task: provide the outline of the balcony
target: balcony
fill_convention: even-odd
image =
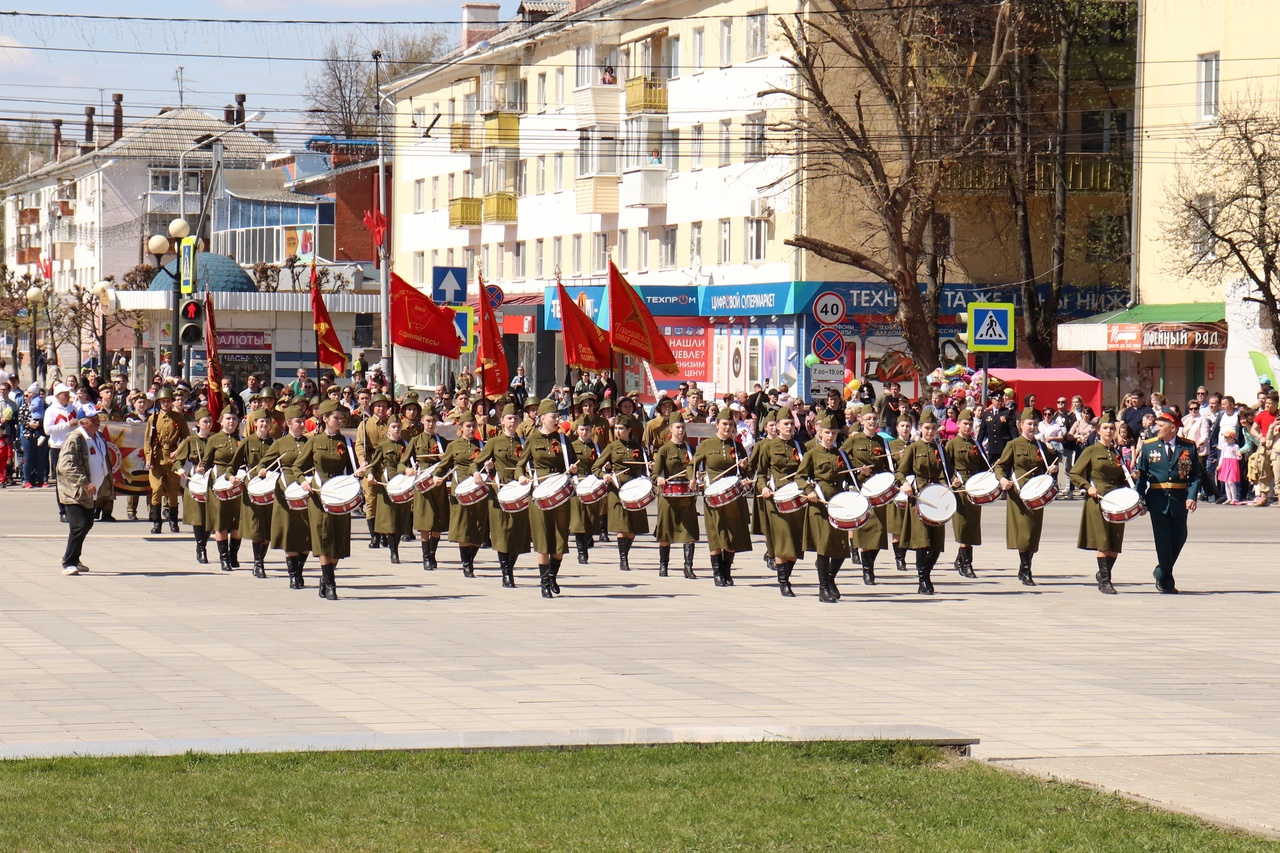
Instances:
[[[480,135],[474,122],[456,122],[450,126],[450,151],[455,152],[470,152],[479,150]]]
[[[641,167],[625,171],[622,178],[619,194],[619,204],[624,207],[662,207],[667,205],[667,187],[669,171],[664,165],[647,165]]]
[[[619,178],[615,175],[603,176],[583,177],[575,179],[576,212],[580,214],[616,214],[619,209]]]
[[[57,217],[70,217],[74,215],[75,211],[75,202],[72,200],[63,199],[56,201],[54,210]]]
[[[57,260],[75,261],[75,255],[76,243],[72,241],[62,241],[53,243],[52,248],[52,259]]]
[[[628,115],[640,113],[666,113],[668,109],[667,84],[665,79],[653,76],[641,76],[628,79],[626,83],[626,111]]]
[[[519,114],[514,112],[494,112],[486,115],[484,121],[484,147],[489,148],[519,148]]]
[[[40,208],[25,208],[18,211],[18,220],[17,225],[24,226],[38,225],[40,220]]]
[[[1106,195],[1122,193],[1128,190],[1130,183],[1130,174],[1123,158],[1115,153],[1076,152],[1067,154],[1066,175],[1068,191],[1081,194]],[[1011,156],[988,156],[966,160],[952,167],[943,183],[944,191],[981,194],[1007,191]],[[1032,192],[1045,193],[1052,191],[1054,168],[1052,154],[1038,154],[1033,161]]]
[[[17,249],[17,256],[16,261],[18,265],[29,264],[37,264],[39,261],[42,247],[36,246],[21,248]]]
[[[495,192],[486,194],[483,199],[483,223],[513,223],[517,221],[518,208],[516,194],[509,192]]]
[[[621,97],[618,85],[594,85],[575,89],[573,94],[576,123],[578,129],[600,124],[617,124],[621,117]]]
[[[479,227],[482,223],[482,215],[483,203],[481,198],[475,197],[460,197],[449,200],[449,228],[464,228]]]

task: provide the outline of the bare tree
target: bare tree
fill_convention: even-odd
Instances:
[[[381,51],[381,62],[384,79],[404,73],[441,55],[445,47],[445,35],[439,31],[429,30],[409,33],[387,30],[380,31],[377,45],[370,44],[354,30],[349,30],[329,42],[320,60],[319,70],[306,79],[304,93],[310,105],[309,119],[317,130],[342,138],[372,137],[377,133],[377,82],[374,78],[375,67],[371,56],[374,49]]]
[[[1224,105],[1213,127],[1189,135],[1187,157],[1179,167],[1165,203],[1164,239],[1178,258],[1173,271],[1216,284],[1241,279],[1246,286],[1244,300],[1259,305],[1264,325],[1270,325],[1272,348],[1280,354],[1280,204],[1280,115],[1262,106],[1261,98],[1251,98]]]
[[[941,291],[935,223],[938,197],[948,170],[973,154],[990,122],[987,110],[1014,52],[1011,3],[989,7],[951,0],[923,4],[916,0],[819,0],[806,13],[780,23],[789,50],[782,59],[796,71],[793,88],[769,88],[760,95],[783,94],[798,102],[795,114],[774,124],[784,139],[795,140],[800,164],[796,180],[804,181],[810,198],[845,199],[859,205],[862,229],[850,228],[849,218],[833,209],[833,216],[805,216],[802,232],[784,242],[830,261],[864,270],[891,285],[897,297],[897,319],[919,370],[928,371],[939,365],[938,309]]]

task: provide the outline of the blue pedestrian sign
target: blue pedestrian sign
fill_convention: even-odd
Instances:
[[[432,268],[432,284],[431,299],[438,304],[457,305],[464,304],[467,300],[467,275],[465,267],[441,267],[437,266]]]
[[[1014,327],[1015,305],[1011,303],[970,303],[967,307],[967,318],[966,341],[970,352],[1012,352],[1015,348]]]

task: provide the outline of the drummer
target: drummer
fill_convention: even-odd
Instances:
[[[500,486],[515,479],[515,467],[524,449],[524,443],[517,434],[519,415],[514,404],[508,404],[504,407],[501,421],[502,433],[486,441],[477,459],[478,468],[487,469],[491,476],[489,487],[494,494],[489,504],[489,533],[503,573],[503,586],[514,586],[513,572],[518,555],[529,553],[531,549],[531,536],[528,507],[517,512],[508,512],[496,501],[496,494]],[[463,561],[464,577],[474,577],[474,551],[471,561]],[[479,481],[481,476],[478,470],[473,476]]]
[[[449,540],[458,544],[460,558],[464,566],[473,565],[475,556],[488,533],[489,519],[489,498],[467,505],[459,503],[451,491],[449,497]],[[460,481],[467,480],[478,470],[477,461],[482,449],[474,428],[474,416],[469,412],[458,415],[456,436],[446,447],[434,476],[438,486],[452,477],[455,489]],[[435,548],[431,547],[429,553],[434,558]],[[430,543],[424,541],[424,548]]]
[[[919,426],[920,438],[908,447],[897,468],[896,483],[900,491],[908,496],[908,508],[904,513],[905,519],[901,537],[902,546],[915,551],[919,594],[934,595],[931,579],[931,570],[945,547],[945,527],[927,524],[919,511],[919,496],[922,489],[929,484],[947,484],[947,467],[944,461],[944,450],[937,440],[937,417],[927,406],[921,416]],[[914,481],[908,481],[907,477],[914,477]]]
[[[400,564],[399,546],[402,536],[411,535],[413,528],[413,502],[395,503],[391,501],[387,491],[387,483],[401,471],[408,443],[402,436],[403,423],[397,418],[391,418],[387,423],[386,439],[374,449],[369,465],[372,474],[368,479],[375,480],[373,495],[376,506],[374,532],[382,537],[387,544],[391,564]]]
[[[274,503],[260,504],[252,502],[248,488],[242,493],[241,522],[241,536],[251,540],[254,560],[252,573],[255,578],[266,578],[265,558],[269,549],[270,531]],[[272,443],[270,435],[272,420],[267,410],[261,408],[251,416],[252,434],[242,443],[243,465],[251,478],[267,478],[269,471],[262,463]]]
[[[184,470],[180,477],[184,481],[183,508],[183,521],[192,526],[196,548],[196,561],[201,564],[207,564],[207,542],[211,535],[205,524],[205,504],[195,498],[190,487],[190,480]],[[193,469],[198,466],[206,444],[212,433],[213,421],[211,414],[206,408],[200,408],[194,414],[197,432],[189,435],[179,444],[174,461],[175,465],[182,466],[186,463],[191,463]]]
[[[795,478],[809,504],[807,524],[807,543],[816,553],[815,561],[819,582],[819,601],[827,603],[837,602],[841,598],[835,579],[844,561],[850,554],[850,542],[848,532],[834,527],[829,522],[828,502],[833,496],[853,487],[848,456],[837,449],[838,423],[834,417],[827,415],[818,420],[815,440],[800,462]]]
[[[372,458],[374,450],[385,440],[390,416],[390,399],[381,393],[372,395],[369,405],[372,414],[360,421],[357,429],[354,444],[356,460],[360,465],[366,465]],[[373,499],[374,477],[365,479],[362,485],[365,497],[364,512],[370,538],[368,548],[373,549],[379,548],[384,542],[384,537],[374,531],[377,507]]]
[[[890,478],[890,440],[878,433],[878,416],[873,406],[867,406],[858,416],[859,429],[851,434],[842,447],[848,456],[860,483],[864,486],[870,478],[882,474]],[[851,544],[858,549],[864,585],[875,585],[875,565],[879,552],[888,546],[887,517],[893,501],[871,507],[871,516],[866,523],[850,533]]]
[[[756,492],[761,498],[763,521],[771,539],[780,592],[783,597],[795,597],[789,581],[795,564],[804,554],[804,541],[806,512],[804,508],[789,512],[779,512],[774,500],[777,490],[793,482],[804,456],[800,443],[794,440],[794,424],[789,409],[784,407],[776,414],[776,436],[761,440],[752,449],[761,448],[757,457],[756,474]]]
[[[1019,551],[1019,580],[1026,586],[1035,586],[1032,571],[1033,558],[1039,547],[1043,523],[1044,508],[1034,509],[1027,506],[1021,494],[1032,478],[1048,473],[1056,478],[1059,455],[1036,438],[1039,415],[1033,407],[1026,407],[1021,414],[1019,424],[1019,436],[1006,444],[1000,457],[993,468],[1007,497],[1006,536],[1008,549]]]
[[[1131,487],[1120,457],[1116,439],[1116,423],[1112,412],[1106,412],[1099,419],[1097,429],[1097,441],[1082,450],[1070,473],[1073,487],[1088,490],[1083,507],[1078,543],[1078,549],[1096,551],[1098,569],[1096,576],[1099,592],[1110,595],[1116,594],[1112,581],[1112,570],[1122,548],[1125,524],[1108,521],[1102,514],[1101,498],[1118,489]]]
[[[412,527],[420,532],[423,570],[430,571],[437,569],[437,552],[441,534],[450,528],[450,506],[448,491],[441,487],[444,479],[438,475],[433,478],[433,486],[427,492],[417,491],[413,500]],[[436,409],[429,401],[422,411],[420,433],[410,441],[400,468],[401,472],[416,473],[429,468],[439,462],[445,454],[445,444],[438,434],[438,418]],[[459,436],[464,431],[461,424],[458,429]],[[473,421],[466,426],[473,427]]]
[[[697,509],[696,494],[693,490],[693,450],[686,441],[686,429],[682,413],[677,411],[667,415],[668,440],[659,447],[653,456],[653,477],[659,489],[656,528],[655,532],[659,545],[659,577],[668,577],[671,543],[676,542],[683,544],[684,578],[697,579],[693,566],[695,546],[700,537]],[[690,491],[684,496],[668,495],[667,490],[674,483],[682,484]]]
[[[640,442],[632,437],[639,429],[639,424],[629,416],[620,414],[614,420],[614,440],[607,445],[593,466],[593,473],[610,483],[607,499],[607,522],[609,531],[617,535],[620,571],[630,571],[629,554],[636,535],[649,532],[647,509],[629,510],[622,504],[619,493],[622,487],[633,480],[648,477],[648,458]]]
[[[593,437],[602,454],[613,438],[613,423],[616,415],[612,398],[606,397],[599,402],[599,416],[594,416]],[[608,532],[607,501],[599,514],[598,542],[611,542]],[[594,408],[594,400],[591,407],[584,403],[582,407],[584,421],[587,417],[586,412],[590,408]]]
[[[957,434],[945,445],[945,459],[951,478],[953,488],[959,492],[973,475],[990,470],[990,466],[975,438],[974,413],[966,408],[958,415]],[[962,577],[976,578],[973,566],[973,547],[982,544],[981,527],[982,506],[968,499],[958,497],[956,513],[952,518],[953,536],[959,548],[954,566]]]
[[[595,545],[595,537],[599,530],[601,509],[606,504],[599,500],[585,504],[576,492],[570,499],[570,521],[569,532],[574,536],[579,564],[587,564],[589,560],[589,549]],[[599,457],[601,448],[592,438],[592,425],[580,417],[574,424],[574,434],[570,446],[579,464],[579,471],[590,471]]]
[[[767,570],[776,574],[777,569],[773,548],[773,535],[769,525],[765,523],[765,506],[768,502],[761,497],[759,490],[755,490],[750,506],[752,515],[751,528],[752,535],[759,534],[764,535],[765,547],[763,558]],[[753,443],[748,454],[748,465],[744,475],[754,481],[757,475],[760,456],[765,441],[777,438],[776,412],[770,411],[763,416],[760,423],[763,434],[761,438]]]
[[[310,523],[307,510],[294,510],[284,499],[284,490],[289,483],[286,473],[295,466],[295,462],[308,441],[306,430],[306,413],[301,406],[291,406],[284,410],[286,433],[274,442],[262,462],[264,468],[276,467],[282,475],[276,486],[276,500],[272,508],[270,547],[285,552],[290,589],[304,589],[303,572],[310,548]]]
[[[214,532],[222,572],[239,568],[238,555],[241,541],[239,528],[241,503],[239,496],[226,500],[219,499],[212,489],[218,478],[224,476],[234,485],[242,482],[237,475],[243,460],[241,444],[237,437],[238,417],[229,406],[221,414],[222,431],[211,436],[205,444],[196,472],[209,475],[210,489],[206,503],[206,526]]]
[[[530,473],[535,481],[543,481],[565,474],[566,499],[554,508],[545,509],[533,500],[528,511],[533,548],[538,555],[541,597],[551,598],[560,592],[557,577],[568,543],[570,512],[568,496],[572,494],[572,483],[568,478],[577,473],[577,460],[570,448],[570,441],[559,432],[558,406],[553,399],[545,399],[538,405],[538,430],[530,436],[516,465],[515,475],[522,484],[530,484]],[[503,586],[515,587],[511,565],[503,565]]]
[[[311,528],[311,544],[320,561],[321,577],[319,597],[337,601],[335,573],[339,560],[350,556],[351,534],[351,515],[330,513],[321,502],[321,491],[327,482],[342,475],[363,476],[367,469],[366,465],[356,467],[351,447],[340,431],[347,417],[337,402],[329,400],[322,403],[319,410],[322,426],[321,430],[310,438],[297,457],[288,474],[292,482],[301,483],[311,496],[311,502],[308,510]]]
[[[906,558],[907,549],[901,542],[901,533],[905,525],[905,510],[903,504],[895,500],[889,503],[886,508],[885,523],[892,541],[896,570],[907,571]],[[911,434],[916,425],[910,411],[902,411],[899,416],[896,425],[897,438],[889,441],[890,470],[896,472],[907,447],[912,443]]]
[[[717,508],[706,502],[706,516],[707,536],[714,583],[719,587],[735,585],[731,573],[735,553],[752,551],[746,498],[741,493],[729,502]],[[720,410],[715,421],[716,436],[700,440],[694,455],[694,470],[704,475],[704,503],[706,490],[723,478],[741,478],[749,461],[741,443],[735,438],[735,415],[726,407]]]

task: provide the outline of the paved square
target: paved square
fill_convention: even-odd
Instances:
[[[735,588],[715,589],[705,568],[699,581],[656,577],[657,547],[647,540],[632,551],[633,572],[619,573],[613,545],[599,545],[584,568],[569,554],[561,578],[565,596],[549,602],[539,596],[531,557],[521,557],[517,590],[501,589],[491,552],[481,552],[481,577],[463,579],[453,546],[441,546],[442,570],[425,574],[416,561],[390,567],[385,550],[369,551],[361,538],[339,570],[339,602],[318,599],[313,558],[306,591],[289,591],[280,556],[272,554],[268,581],[195,564],[189,534],[150,537],[145,523],[98,524],[86,544],[87,575],[63,578],[58,570],[65,528],[56,522],[52,492],[0,491],[0,755],[403,745],[506,732],[537,742],[609,729],[633,732],[740,727],[785,733],[785,727],[841,725],[885,733],[947,729],[982,738],[974,754],[1137,794],[1254,828],[1280,828],[1280,694],[1275,556],[1280,509],[1206,507],[1192,517],[1192,537],[1177,573],[1181,596],[1155,594],[1150,524],[1136,519],[1116,570],[1118,597],[1095,592],[1093,556],[1075,549],[1080,503],[1052,505],[1032,591],[1016,583],[1016,557],[1003,548],[1003,507],[988,510],[976,581],[964,581],[948,568],[936,570],[937,597],[916,596],[914,575],[896,572],[883,553],[877,587],[865,587],[846,564],[840,605],[818,604],[811,557],[798,570],[797,599],[781,599],[756,554],[738,557]]]

